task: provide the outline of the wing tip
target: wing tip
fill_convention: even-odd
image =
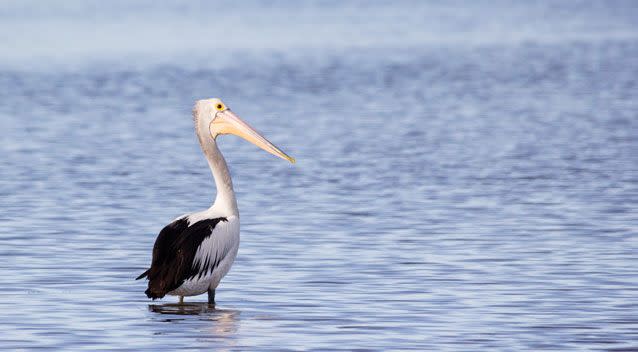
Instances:
[[[154,301],[154,300],[163,298],[166,295],[164,294],[158,294],[150,289],[149,287],[145,292],[146,296]]]

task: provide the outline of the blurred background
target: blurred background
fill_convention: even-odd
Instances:
[[[320,350],[596,350],[621,351],[638,350],[638,3],[634,1],[466,1],[355,1],[199,1],[0,1],[0,303],[0,338],[3,348],[107,349]],[[178,215],[207,208],[215,197],[214,183],[193,132],[191,109],[196,99],[218,97],[299,162],[292,166],[237,138],[225,137],[219,142],[233,174],[242,220],[242,243],[234,266],[217,291],[217,309],[196,304],[176,308],[173,297],[151,303],[144,295],[145,283],[133,280],[150,262],[151,248],[159,230]],[[205,303],[205,296],[185,300]]]

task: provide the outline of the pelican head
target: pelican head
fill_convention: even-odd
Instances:
[[[274,155],[295,164],[295,159],[286,154],[270,142],[228,108],[222,100],[217,98],[198,100],[194,109],[194,115],[199,129],[206,130],[214,141],[219,135],[232,134],[241,137],[268,152]]]

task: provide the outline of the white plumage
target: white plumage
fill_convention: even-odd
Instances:
[[[187,280],[178,288],[167,293],[168,295],[181,296],[190,296],[203,294],[210,290],[215,290],[221,280],[229,271],[236,257],[238,251],[240,239],[239,230],[239,218],[236,216],[227,217],[227,222],[220,222],[213,230],[211,236],[205,239],[197,249],[194,261],[192,265],[200,272],[205,274]],[[220,257],[223,258],[220,262],[218,266],[210,270],[210,268],[205,266],[206,261],[211,262]]]

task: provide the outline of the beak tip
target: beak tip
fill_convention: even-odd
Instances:
[[[289,160],[292,164],[295,164],[296,162],[295,158],[290,157]]]

